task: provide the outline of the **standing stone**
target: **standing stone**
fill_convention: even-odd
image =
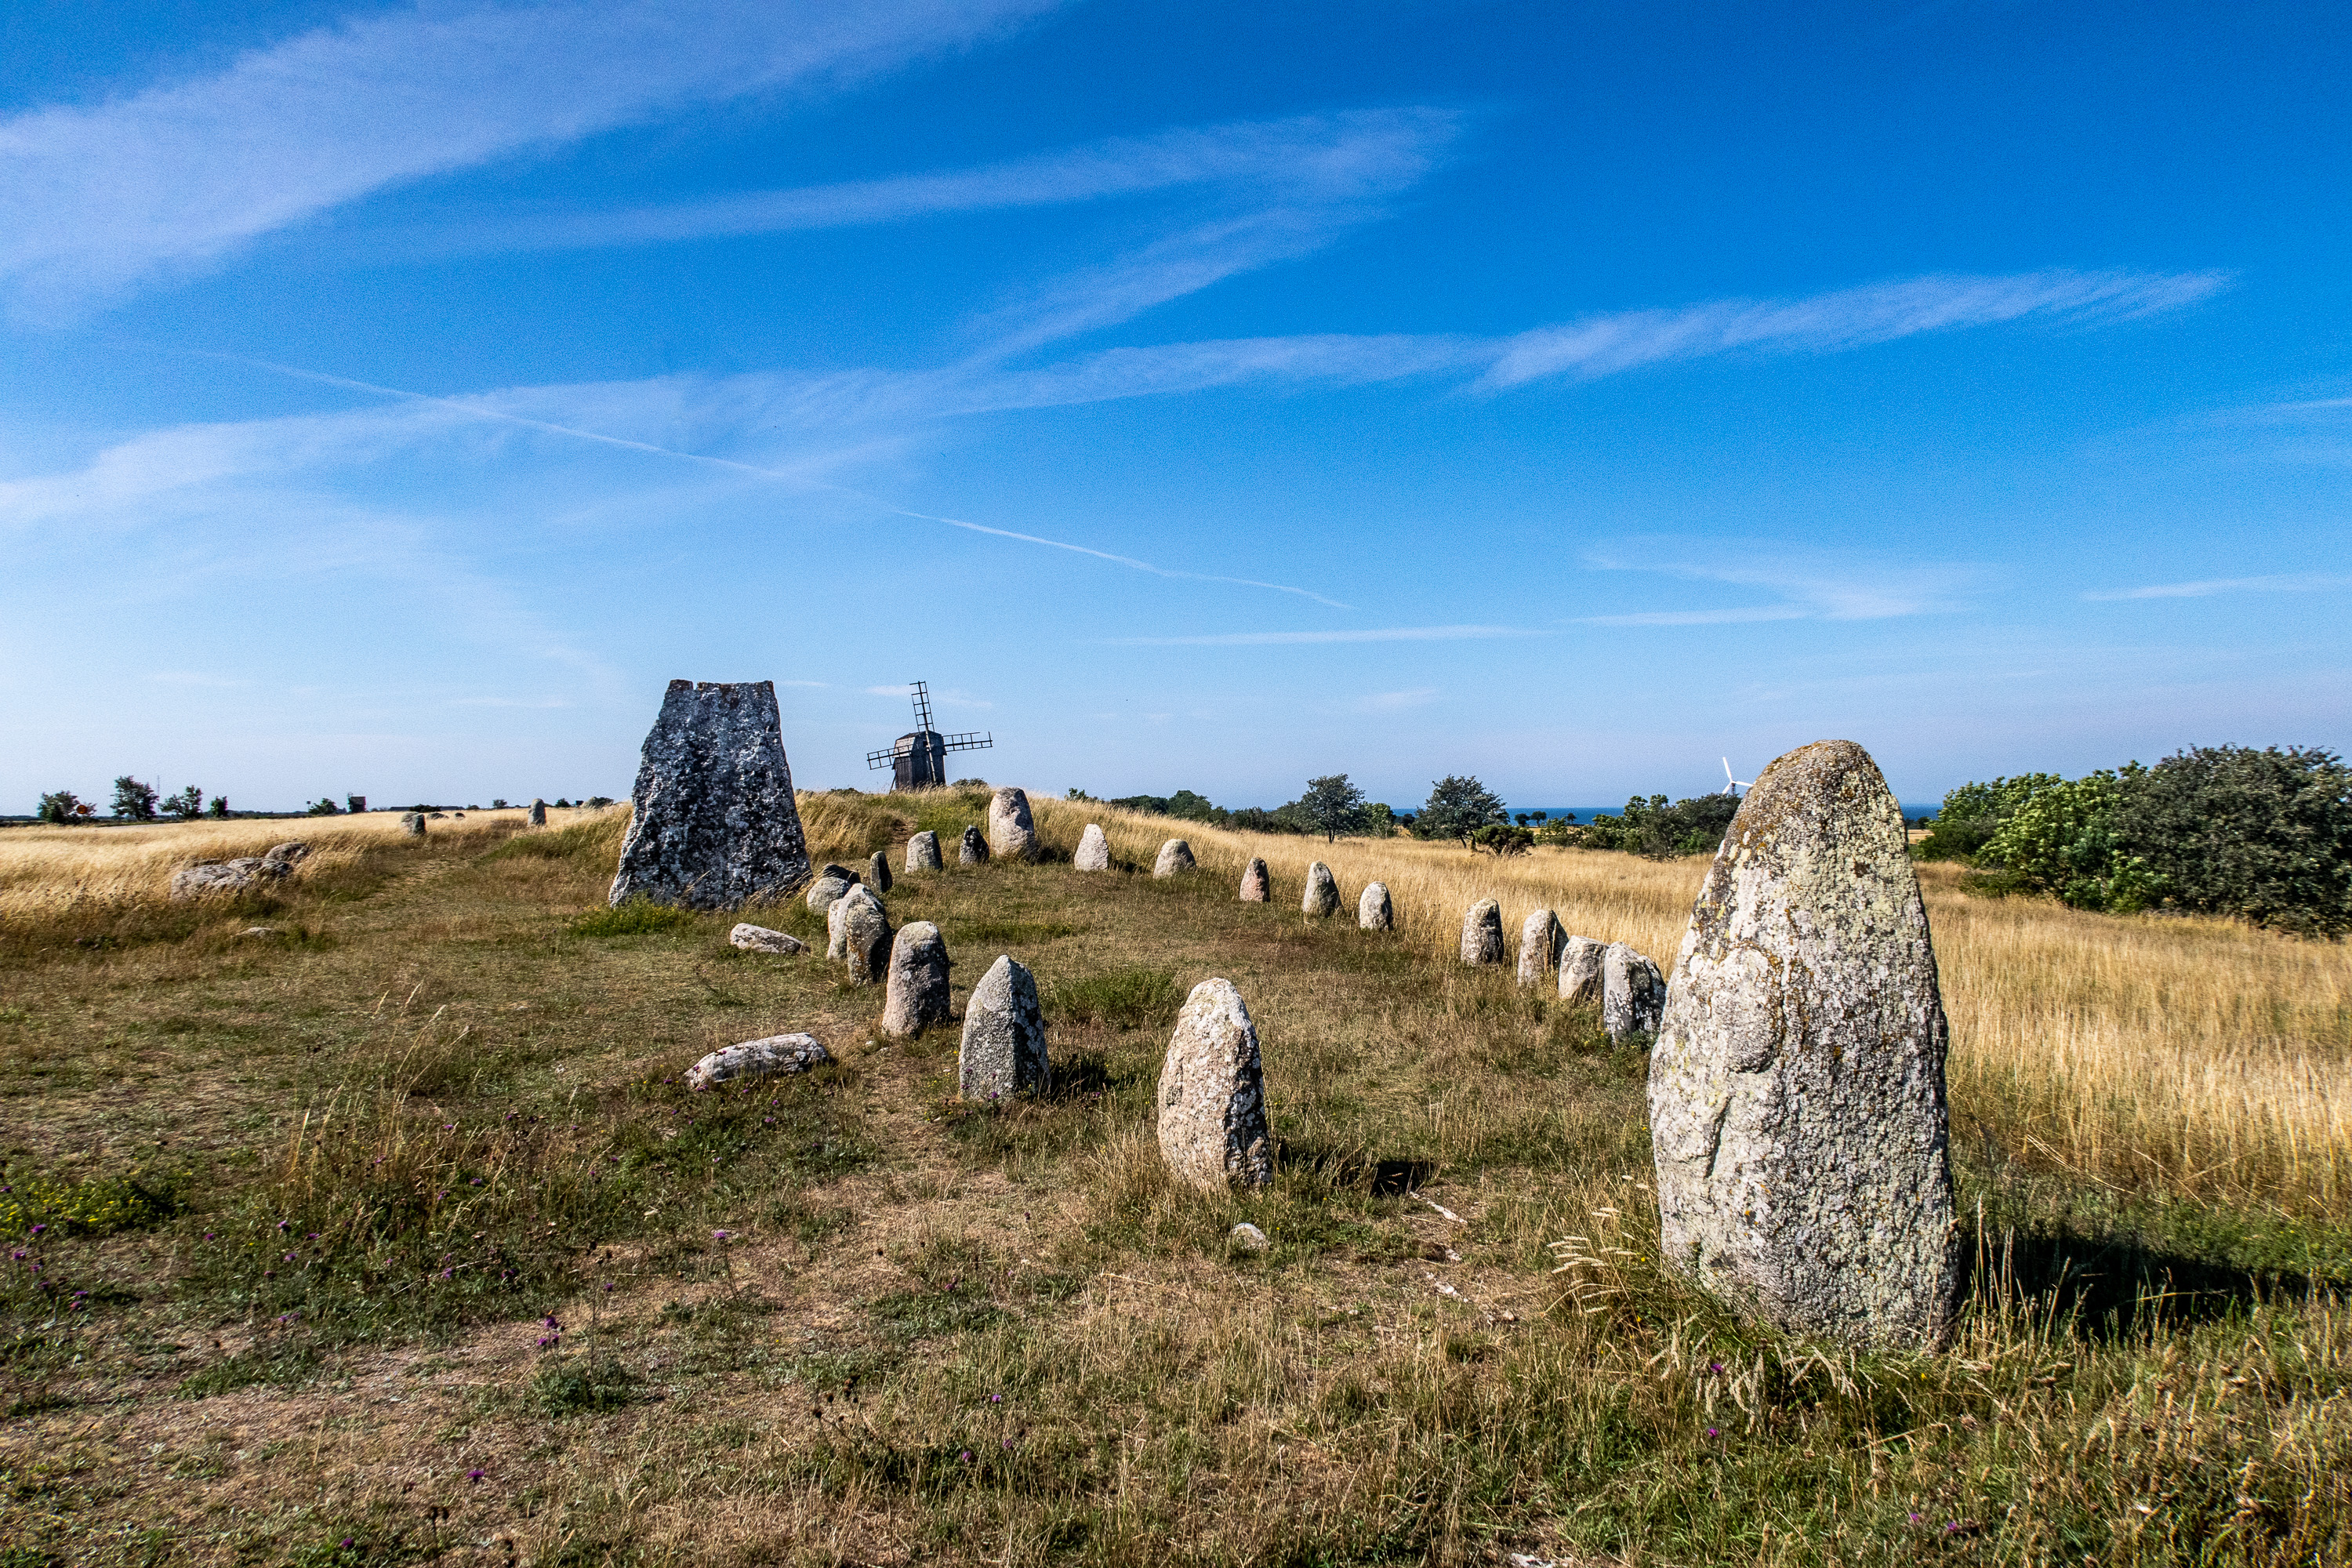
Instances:
[[[1553,910],[1540,908],[1530,914],[1524,922],[1517,959],[1517,980],[1522,985],[1540,984],[1554,980],[1558,958],[1565,934]]]
[[[910,1036],[948,1020],[950,1014],[950,960],[938,927],[933,922],[918,921],[901,929],[894,942],[890,957],[882,1028],[894,1036]]]
[[[1703,1285],[1788,1328],[1854,1343],[1936,1348],[1949,1341],[1958,1305],[1961,1257],[1949,1169],[1945,1067],[1948,1036],[1930,934],[1898,807],[1870,756],[1850,742],[1822,742],[1786,754],[1766,769],[1742,802],[1692,910],[1651,1062],[1649,1090],[1664,1258]]]
[[[961,836],[959,856],[961,864],[968,866],[987,864],[991,858],[991,850],[977,826],[968,826]]]
[[[1089,823],[1086,827],[1073,858],[1074,868],[1083,871],[1108,871],[1110,868],[1110,854],[1107,838],[1100,826]]]
[[[995,791],[987,811],[987,837],[992,854],[1024,861],[1034,861],[1037,857],[1037,844],[1031,810],[1024,790],[1008,785]]]
[[[535,799],[527,813],[527,825],[535,827],[547,826],[547,806],[543,799]]]
[[[1602,999],[1602,960],[1607,945],[1588,937],[1568,936],[1562,944],[1558,969],[1559,999],[1573,1005],[1598,1005]]]
[[[1310,863],[1302,899],[1302,911],[1311,917],[1325,917],[1335,913],[1340,906],[1340,898],[1329,868],[1319,860]]]
[[[1660,1026],[1668,987],[1654,962],[1622,942],[1612,943],[1602,953],[1601,1018],[1603,1028],[1613,1044],[1635,1035],[1655,1036]]]
[[[887,851],[877,850],[869,858],[864,881],[878,893],[887,893],[893,881]]]
[[[681,679],[670,682],[659,716],[646,740],[633,795],[633,815],[610,899],[616,905],[634,896],[695,908],[725,908],[785,895],[809,879],[810,863],[795,804],[772,682],[698,684]]]
[[[880,983],[886,979],[892,933],[882,900],[863,885],[852,888],[828,912],[829,931],[840,951],[838,956],[847,963],[852,982],[862,985]]]
[[[1485,899],[1473,905],[1465,913],[1462,931],[1460,952],[1461,963],[1470,965],[1500,964],[1506,959],[1499,907],[1496,900]]]
[[[1374,881],[1365,888],[1359,900],[1359,921],[1360,929],[1370,931],[1388,931],[1393,928],[1393,907],[1389,889],[1383,882]]]
[[[733,927],[729,934],[731,946],[747,951],[788,955],[803,952],[803,944],[789,934],[743,921]]]
[[[1227,980],[1213,977],[1194,986],[1184,1005],[1164,1060],[1159,1086],[1158,1139],[1164,1157],[1177,1177],[1206,1191],[1265,1186],[1272,1175],[1272,1143],[1265,1113],[1260,1049],[1254,1025],[1236,988]]]
[[[1266,902],[1270,900],[1270,878],[1265,861],[1261,858],[1253,858],[1246,868],[1237,893],[1237,901]]]
[[[944,866],[937,832],[926,830],[911,836],[908,844],[904,865],[908,873],[940,869]]]
[[[402,815],[401,825],[406,836],[423,837],[426,832],[426,823],[425,815],[419,812],[412,811]]]
[[[814,912],[824,914],[856,883],[855,879],[835,868],[830,868],[811,885],[805,898],[806,906]]]
[[[1032,973],[1007,955],[999,956],[968,999],[959,1059],[959,1093],[967,1100],[989,1100],[1027,1090],[1043,1094],[1049,1087],[1050,1074],[1045,1027]]]
[[[1154,878],[1167,878],[1195,869],[1196,863],[1188,843],[1181,838],[1171,838],[1164,843],[1158,854],[1153,871]]]

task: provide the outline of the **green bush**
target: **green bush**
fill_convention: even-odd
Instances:
[[[1738,809],[1738,799],[1725,794],[1685,798],[1670,805],[1664,795],[1630,798],[1622,816],[1598,816],[1571,840],[1594,848],[1619,850],[1658,859],[1699,854],[1712,854],[1719,846]]]
[[[2005,821],[2037,793],[2063,784],[2063,778],[2054,773],[2032,773],[1964,784],[1946,795],[1928,836],[1913,849],[1914,857],[1924,859],[1960,860],[1972,863]]]
[[[2280,929],[2337,936],[2352,929],[2352,771],[2335,754],[2317,748],[2252,748],[2223,746],[2186,750],[2143,770],[2135,763],[2120,774],[2114,832],[2116,851],[2142,864],[2174,906],[2194,911],[2232,915]]]

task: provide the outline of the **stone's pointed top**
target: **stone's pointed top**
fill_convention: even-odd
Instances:
[[[633,796],[633,814],[610,898],[616,905],[635,896],[692,908],[719,909],[785,896],[809,880],[810,866],[797,813],[772,683],[699,684],[673,679],[646,742]]]
[[[1034,979],[1027,968],[1007,955],[1000,955],[971,992],[959,1056],[959,1092],[964,1099],[986,1101],[1004,1098],[1023,1090],[1044,1093],[1050,1086],[1050,1070],[1044,1022]]]
[[[1787,754],[1758,775],[1717,853],[1685,936],[1652,1058],[1649,1091],[1664,1255],[1705,1286],[1786,1328],[1861,1345],[1941,1346],[1957,1323],[1961,1257],[1950,1176],[1944,1072],[1948,1037],[1929,933],[1899,809],[1868,754],[1850,742],[1820,742]]]
[[[1213,978],[1195,986],[1185,1003],[1165,1058],[1160,1081],[1158,1134],[1164,1157],[1177,1177],[1204,1191],[1262,1187],[1272,1179],[1273,1147],[1265,1108],[1262,1063],[1255,1026],[1237,989],[1227,979]]]

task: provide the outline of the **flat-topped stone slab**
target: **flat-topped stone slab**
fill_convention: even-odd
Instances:
[[[697,909],[725,909],[787,895],[809,880],[811,868],[794,799],[772,682],[702,683],[670,681],[658,716],[645,743],[633,795],[633,814],[609,899],[615,906],[633,898]]]

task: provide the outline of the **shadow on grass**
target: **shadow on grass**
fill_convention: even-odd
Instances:
[[[2160,1324],[2183,1325],[2229,1319],[2271,1300],[2352,1296],[2352,1280],[2234,1266],[2151,1246],[2130,1235],[2092,1235],[2067,1227],[2047,1234],[1972,1236],[1968,1286],[1971,1290],[1988,1271],[1993,1278],[1983,1282],[2019,1300],[2046,1303],[2054,1317],[2088,1340],[2111,1343]]]
[[[1374,1198],[1403,1198],[1436,1173],[1433,1161],[1380,1157],[1360,1150],[1347,1150],[1277,1140],[1275,1163],[1279,1172],[1304,1175],[1331,1190],[1359,1192]]]

